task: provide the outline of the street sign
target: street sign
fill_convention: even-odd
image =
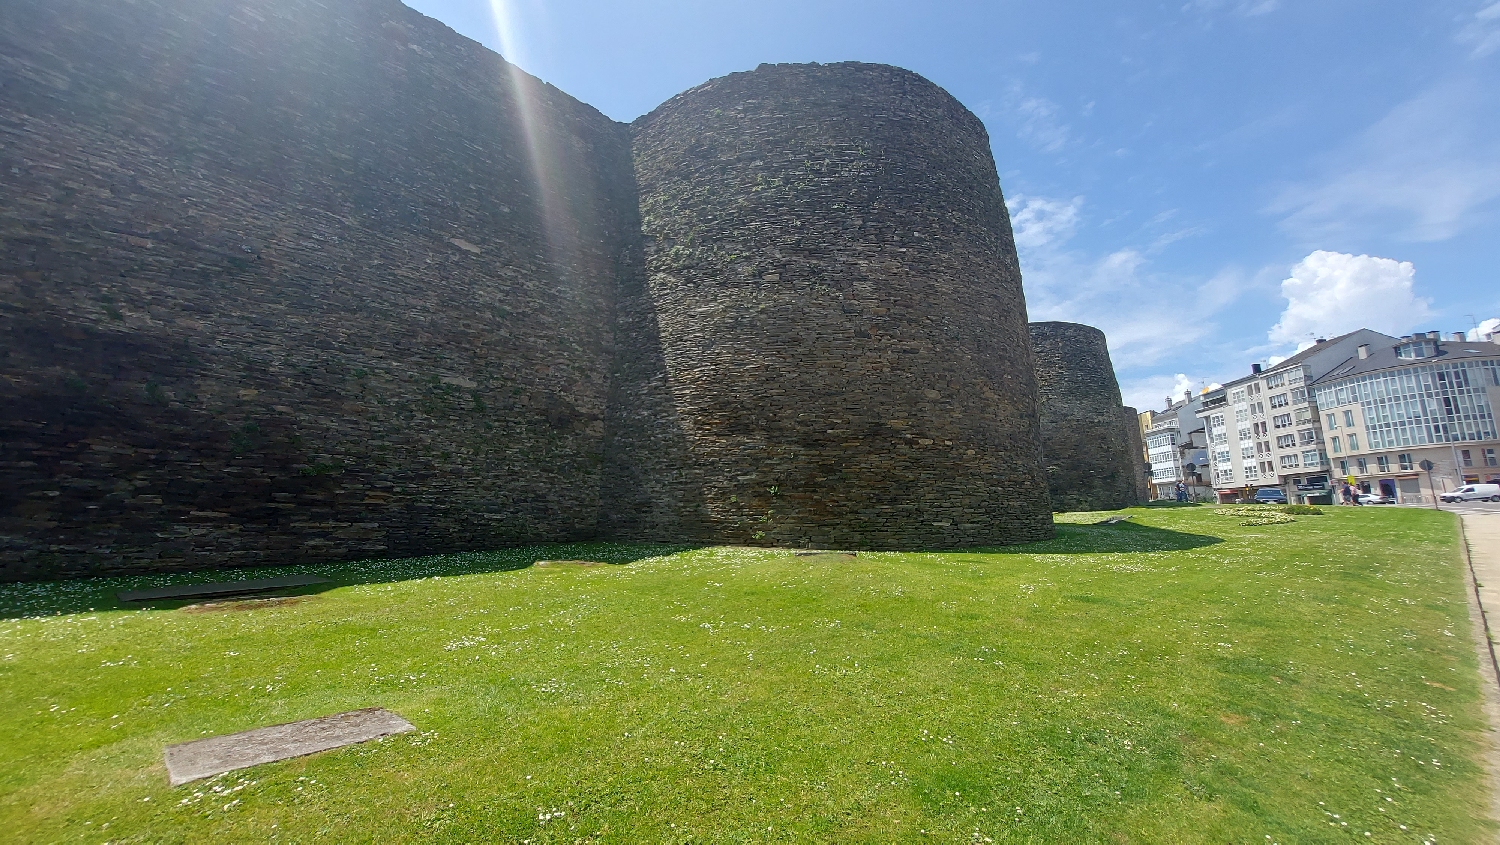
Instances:
[[[1436,467],[1431,460],[1422,460],[1419,464],[1420,469],[1426,472],[1430,472]]]

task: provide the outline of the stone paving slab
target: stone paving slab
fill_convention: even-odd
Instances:
[[[329,579],[311,575],[294,575],[275,578],[220,582],[185,584],[135,591],[125,591],[118,594],[120,601],[135,602],[159,600],[201,598],[255,593],[284,588],[298,587],[327,583]]]
[[[278,761],[363,742],[380,737],[413,731],[416,727],[400,716],[380,707],[361,710],[168,746],[164,752],[171,786],[265,763]]]

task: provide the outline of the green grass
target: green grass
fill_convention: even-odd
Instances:
[[[1337,508],[1287,524],[1249,526],[1207,508],[1139,509],[1122,525],[1060,524],[1056,541],[998,550],[808,558],[772,550],[572,546],[315,568],[340,584],[294,603],[197,613],[171,607],[121,610],[107,597],[117,590],[190,579],[163,576],[0,587],[0,829],[13,841],[712,841],[1173,842],[1488,841],[1479,682],[1452,515],[1412,509]],[[405,714],[421,732],[169,788],[161,758],[164,744],[374,705]],[[537,558],[596,559],[625,566],[526,567]]]

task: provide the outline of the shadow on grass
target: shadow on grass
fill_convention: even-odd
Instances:
[[[0,619],[128,609],[173,609],[207,602],[226,607],[242,600],[246,608],[257,606],[254,601],[280,597],[311,596],[337,587],[519,570],[544,560],[594,562],[618,565],[694,549],[702,545],[629,544],[600,542],[531,546],[485,552],[468,552],[399,559],[380,559],[294,566],[228,569],[85,578],[63,581],[0,584]],[[1191,550],[1223,542],[1221,538],[1134,524],[1127,521],[1108,525],[1057,524],[1054,540],[1020,545],[931,551],[935,553],[1042,554],[1108,554]],[[168,586],[255,580],[294,575],[315,575],[329,580],[323,583],[236,596],[121,602],[117,593]]]
[[[0,620],[95,611],[170,609],[203,603],[228,604],[243,600],[250,607],[252,602],[271,598],[312,596],[338,587],[520,570],[542,561],[592,562],[619,565],[702,547],[697,545],[629,544],[600,542],[531,546],[484,552],[465,552],[398,559],[381,559],[274,567],[219,569],[121,576],[105,576],[58,581],[0,584]],[[314,575],[328,580],[324,583],[230,596],[127,602],[120,601],[117,593],[169,586],[259,580],[293,575]]]
[[[1220,537],[1183,532],[1135,524],[1127,521],[1111,524],[1055,524],[1056,536],[1053,540],[1019,545],[988,548],[983,552],[1002,554],[1099,554],[1145,552],[1182,551],[1206,547],[1224,542]]]

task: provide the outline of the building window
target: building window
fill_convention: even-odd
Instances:
[[[1276,442],[1278,448],[1290,448],[1296,446],[1296,440],[1295,435],[1282,435],[1277,437]]]
[[[1300,445],[1307,445],[1316,442],[1317,438],[1315,431],[1311,429],[1307,429],[1298,431],[1298,441]]]
[[[1298,457],[1295,455],[1283,455],[1280,459],[1280,466],[1283,468],[1294,468],[1298,466]]]
[[[1289,403],[1288,396],[1285,392],[1280,394],[1272,395],[1269,399],[1269,403],[1272,409],[1286,407]]]
[[[1246,399],[1246,392],[1242,389],[1237,389],[1231,392],[1231,401],[1235,403],[1243,403]]]
[[[1275,428],[1286,428],[1291,427],[1292,423],[1291,415],[1287,414],[1274,416],[1272,421]]]
[[[1408,471],[1413,469],[1413,465],[1412,458],[1410,453],[1400,453],[1398,457],[1399,466],[1401,470]]]
[[[1368,470],[1367,462],[1365,458],[1359,458],[1356,460],[1357,474],[1362,475],[1367,474]]]
[[[1340,460],[1339,465],[1340,475],[1347,477],[1349,474],[1349,465],[1347,460]]]
[[[1341,440],[1340,436],[1335,435],[1331,437],[1331,447],[1334,454],[1342,454]]]
[[[1387,473],[1390,471],[1389,460],[1388,456],[1382,455],[1377,457],[1377,465],[1379,473]]]
[[[1276,374],[1267,377],[1266,382],[1266,386],[1269,388],[1274,388],[1282,386],[1285,384],[1285,374]]]
[[[1308,399],[1308,393],[1306,388],[1296,388],[1291,391],[1291,401],[1295,403],[1305,403]]]
[[[1323,461],[1322,457],[1317,450],[1310,450],[1301,452],[1301,459],[1303,467],[1316,467],[1322,465]]]
[[[1350,451],[1357,451],[1359,448],[1358,434],[1351,433],[1347,435],[1348,447]]]
[[[1500,466],[1500,458],[1497,458],[1496,450],[1493,448],[1485,448],[1485,464],[1488,466]]]
[[[1472,467],[1473,463],[1470,450],[1465,449],[1460,451],[1461,460],[1464,467]]]
[[[1353,410],[1345,410],[1343,413],[1344,419],[1344,423],[1346,427],[1355,427]]]
[[[1327,428],[1334,430],[1338,429],[1337,419],[1337,415],[1333,413],[1329,413],[1326,415],[1327,423]]]

